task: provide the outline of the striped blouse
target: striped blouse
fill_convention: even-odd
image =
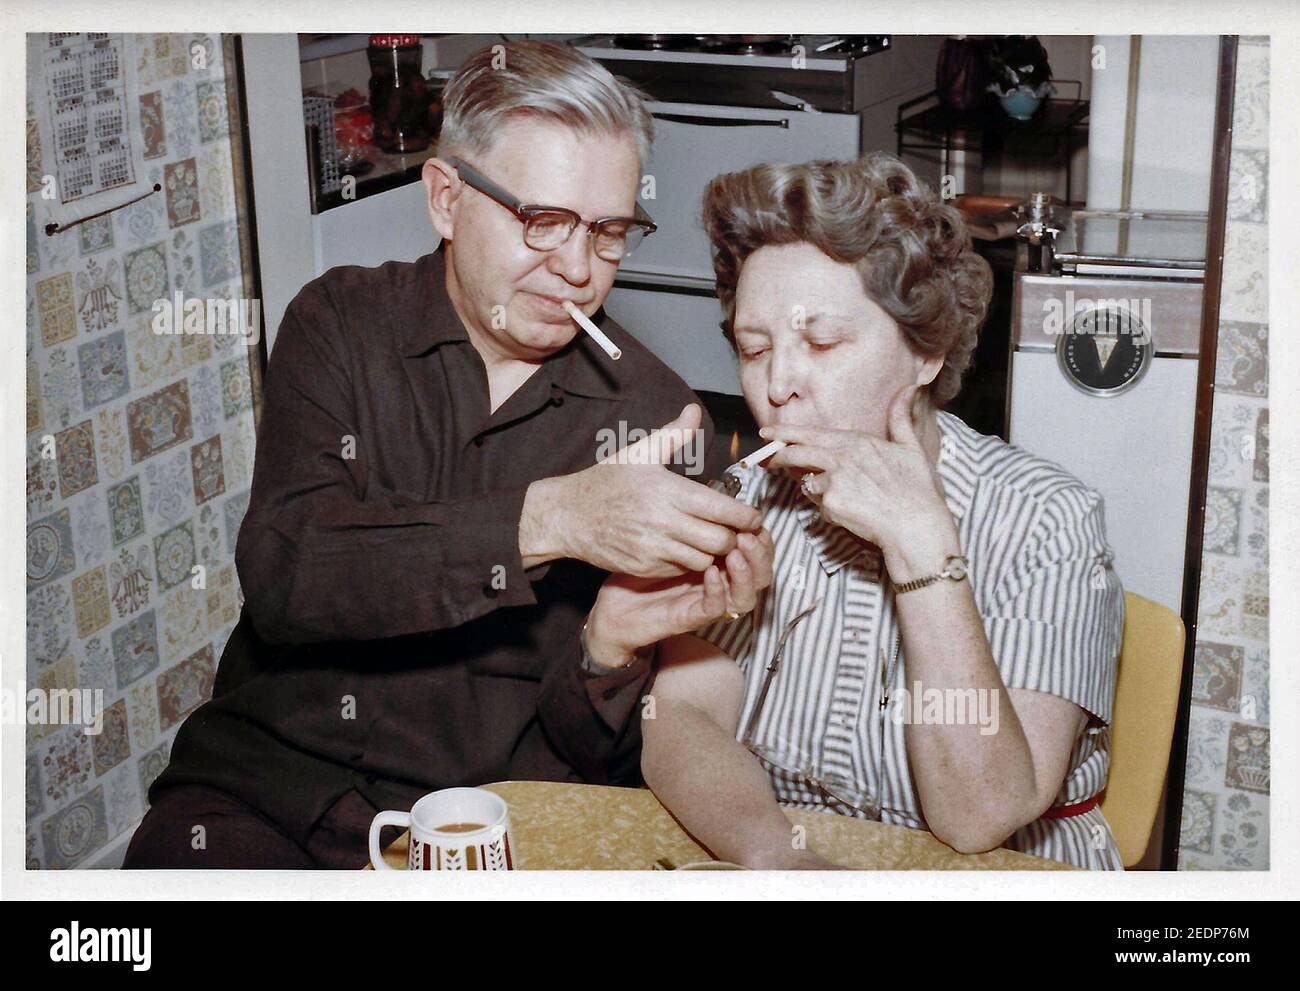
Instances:
[[[733,622],[721,621],[697,633],[735,659],[745,675],[745,698],[736,737],[742,740],[758,703],[765,671],[784,629],[801,611],[817,602],[811,614],[794,625],[749,741],[765,752],[797,756],[767,765],[781,805],[865,816],[876,809],[881,822],[926,828],[906,756],[905,721],[898,708],[909,687],[905,648],[893,657],[899,632],[891,586],[878,548],[825,521],[791,478],[756,467],[746,474],[739,498],[760,509],[775,544],[775,580],[751,613]],[[977,433],[956,417],[940,411],[941,449],[937,468],[949,508],[957,522],[977,606],[1005,687],[1051,693],[1076,703],[1092,717],[1072,751],[1067,775],[1053,806],[1074,805],[1101,793],[1107,780],[1109,729],[1123,620],[1123,596],[1105,537],[1102,498],[1061,468],[998,439]],[[1037,819],[1010,836],[1004,847],[1092,869],[1123,869],[1119,852],[1099,807],[1075,816]],[[854,794],[872,796],[871,803],[834,801],[807,780],[851,782]],[[921,714],[921,702],[914,698],[904,706],[908,713]],[[881,708],[882,695],[891,696],[894,705]]]

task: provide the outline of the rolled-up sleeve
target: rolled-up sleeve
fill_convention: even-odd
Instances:
[[[1098,493],[1083,486],[1070,486],[1052,496],[1044,506],[1012,567],[995,584],[990,607],[982,611],[992,652],[1006,686],[1056,695],[1076,703],[1103,724],[1111,721],[1124,614],[1123,590],[1112,565],[1113,553],[1106,540],[1103,501]]]

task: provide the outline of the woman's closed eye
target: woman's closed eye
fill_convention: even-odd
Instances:
[[[740,358],[746,361],[753,361],[762,357],[770,351],[770,346],[756,346],[739,349]],[[815,353],[826,353],[837,347],[842,341],[837,339],[824,341],[808,341],[808,348]]]

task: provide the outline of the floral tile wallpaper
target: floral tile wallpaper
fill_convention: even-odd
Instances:
[[[1241,37],[1238,48],[1228,206],[1204,540],[1179,859],[1179,869],[1268,869],[1270,796],[1268,519],[1269,463],[1267,256],[1269,65],[1269,45],[1267,37]]]
[[[231,44],[220,36],[149,34],[124,38],[137,72],[141,130],[148,180],[163,189],[137,203],[50,237],[44,234],[40,144],[50,138],[28,94],[27,256],[27,688],[103,690],[103,729],[91,736],[79,725],[28,725],[26,760],[26,864],[31,870],[85,867],[144,815],[146,790],[167,763],[170,742],[181,720],[211,694],[217,660],[237,619],[241,598],[233,561],[235,537],[247,503],[255,439],[252,379],[257,351],[232,335],[159,336],[152,332],[153,302],[178,290],[190,298],[245,298],[246,228],[240,217],[238,130],[232,135],[226,74]]]

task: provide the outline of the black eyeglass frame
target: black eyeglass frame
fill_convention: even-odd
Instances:
[[[658,230],[657,225],[639,203],[635,204],[636,217],[611,216],[588,221],[571,209],[560,207],[526,203],[490,179],[460,158],[451,155],[445,160],[453,165],[462,181],[512,212],[524,227],[525,244],[532,249],[541,251],[554,250],[568,243],[579,226],[587,226],[588,236],[594,238],[598,226],[615,222],[639,227],[643,234],[636,244],[624,251],[619,260],[628,257],[643,239]],[[527,232],[530,219],[542,214],[559,214],[573,219],[568,232],[563,241],[551,248],[536,248],[527,242]],[[610,262],[615,259],[604,258],[597,253],[598,257]]]

